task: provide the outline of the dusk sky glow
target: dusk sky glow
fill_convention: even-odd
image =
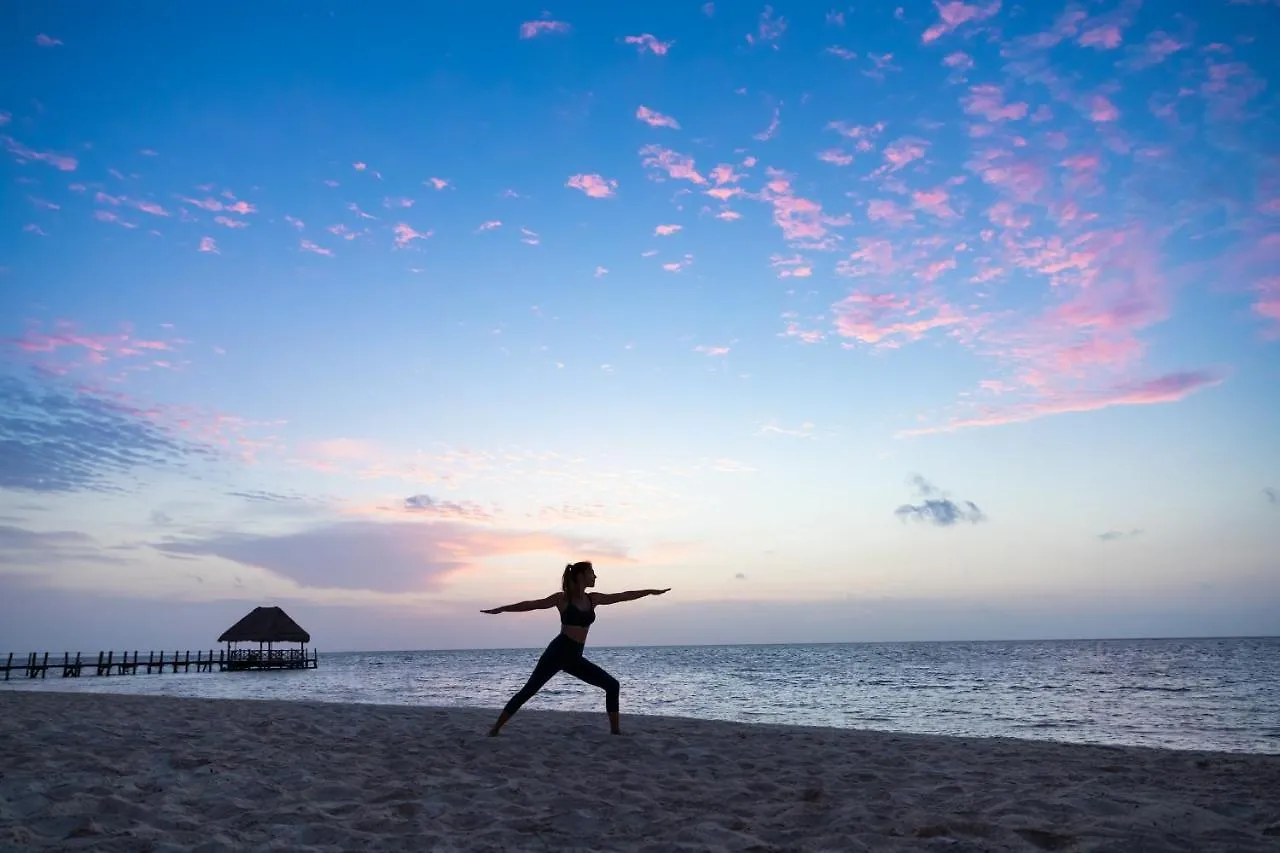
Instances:
[[[610,608],[591,630],[596,645],[1280,633],[1280,134],[1276,114],[1280,1],[979,3],[408,4],[10,5],[0,35],[0,583],[0,650],[203,647],[256,604],[281,604],[328,650],[538,646],[555,631],[554,614],[486,617],[477,610],[553,592],[566,561],[595,560],[602,591],[671,586],[671,595]]]

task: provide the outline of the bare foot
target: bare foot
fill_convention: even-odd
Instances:
[[[488,732],[488,737],[496,737],[499,733],[499,728],[495,726],[491,728]]]

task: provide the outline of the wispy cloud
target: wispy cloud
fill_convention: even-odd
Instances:
[[[577,174],[570,176],[565,186],[580,190],[588,196],[594,198],[608,198],[614,196],[617,186],[617,181],[603,178],[600,174],[590,173],[592,174]]]
[[[312,241],[307,239],[302,239],[299,244],[299,248],[304,251],[328,257],[334,256],[333,251],[318,245]]]
[[[44,33],[40,33],[35,38],[35,44],[42,47],[51,47],[63,45],[63,41],[59,39],[50,36]]]
[[[985,6],[955,2],[940,3],[935,0],[934,4],[938,12],[939,20],[925,31],[922,36],[922,42],[928,44],[954,31],[965,24],[985,20],[998,13],[1001,6],[1000,0],[994,0]]]
[[[950,527],[962,522],[974,524],[987,520],[985,515],[974,502],[966,500],[957,503],[920,475],[914,475],[907,481],[913,486],[915,497],[921,501],[916,504],[903,504],[894,511],[897,516],[904,520],[911,519],[941,527]]]
[[[423,184],[427,184],[438,191],[443,190],[452,186],[451,182],[449,180],[437,177],[431,177]]]
[[[565,22],[552,20],[536,20],[522,23],[519,31],[520,39],[529,39],[548,34],[568,34],[571,30],[571,25]]]
[[[671,179],[686,180],[699,185],[707,184],[706,178],[696,170],[693,158],[656,144],[649,144],[640,149],[643,166],[663,173]],[[655,180],[663,179],[650,175]]]
[[[392,593],[422,592],[438,589],[447,579],[480,567],[484,560],[498,556],[522,554],[587,554],[616,563],[631,560],[620,546],[566,536],[515,530],[490,529],[471,524],[434,519],[428,518],[400,521],[344,520],[277,534],[254,534],[238,531],[226,531],[198,537],[167,537],[151,545],[161,553],[191,556],[212,556],[268,571],[308,588],[371,590]],[[353,573],[352,566],[366,566],[367,570]]]
[[[676,119],[653,110],[643,105],[637,107],[636,118],[654,127],[665,127],[673,129],[680,129],[680,126]]]
[[[175,438],[155,423],[146,410],[98,395],[50,386],[38,388],[12,377],[0,376],[0,488],[49,493],[89,491],[96,492],[118,492],[138,487],[143,472],[160,468],[178,468],[211,453],[197,445]]]
[[[397,223],[393,228],[393,232],[395,236],[394,244],[397,249],[403,249],[409,247],[413,241],[429,239],[435,233],[430,229],[425,232],[419,232],[406,223]]]
[[[1110,530],[1098,535],[1099,540],[1105,542],[1111,542],[1138,537],[1144,533],[1142,529],[1134,528],[1126,531],[1114,530]]]
[[[783,35],[787,28],[787,20],[780,16],[775,16],[772,6],[766,6],[758,18],[756,31],[746,35],[746,41],[751,45],[769,44],[774,50],[778,49],[777,41]]]
[[[730,353],[730,347],[723,346],[696,345],[693,350],[710,357],[722,357]]]
[[[674,42],[670,41],[664,42],[659,40],[651,34],[646,33],[641,35],[631,36],[626,36],[623,41],[627,44],[636,45],[640,53],[650,52],[656,55],[666,55]]]
[[[219,254],[216,241],[213,237],[205,236],[200,239],[198,250],[199,252]]]
[[[31,162],[43,162],[61,171],[75,171],[79,165],[76,157],[49,152],[42,152],[34,150],[19,142],[10,136],[5,135],[0,137],[6,148],[20,163]]]
[[[899,436],[925,435],[981,427],[1023,423],[1052,415],[1091,412],[1117,406],[1148,405],[1177,402],[1201,390],[1220,384],[1223,378],[1220,374],[1206,371],[1189,371],[1170,374],[1150,380],[1123,384],[1100,392],[1074,394],[1043,401],[1035,401],[993,410],[977,416],[955,419],[943,425],[909,429],[898,432]]]
[[[682,226],[677,224],[660,224],[654,230],[654,236],[670,236],[682,230]]]

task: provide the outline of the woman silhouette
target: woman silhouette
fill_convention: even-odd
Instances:
[[[591,561],[584,561],[566,565],[562,576],[561,590],[542,599],[531,600],[480,611],[490,614],[548,609],[553,606],[559,608],[561,619],[561,631],[544,650],[526,684],[509,700],[488,734],[495,737],[507,721],[558,672],[562,670],[605,691],[605,703],[612,734],[619,734],[619,682],[602,668],[582,656],[589,627],[595,621],[595,606],[635,600],[650,595],[660,595],[670,590],[645,589],[616,593],[586,592],[597,580]]]

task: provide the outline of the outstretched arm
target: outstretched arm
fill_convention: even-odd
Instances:
[[[562,596],[562,592],[556,592],[542,599],[524,601],[480,611],[489,614],[497,614],[505,612],[523,612],[544,609],[557,606]]]
[[[618,593],[591,593],[593,604],[600,605],[630,601],[653,595],[662,595],[671,588],[666,589],[653,589],[635,590]]]

